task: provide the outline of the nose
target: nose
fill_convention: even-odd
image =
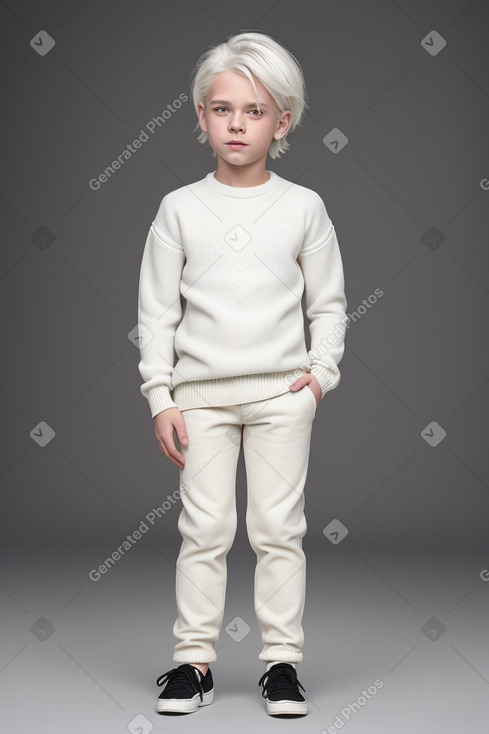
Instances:
[[[233,131],[238,131],[236,130],[244,131],[244,124],[241,117],[240,113],[236,111],[236,112],[229,117],[229,129]]]

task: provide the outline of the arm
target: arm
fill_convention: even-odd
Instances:
[[[347,317],[346,313],[347,303],[344,290],[344,277],[342,260],[334,226],[321,199],[318,194],[309,212],[305,230],[304,241],[298,260],[304,275],[307,313],[311,342],[311,348],[308,354],[310,372],[318,379],[323,395],[337,386],[341,376],[338,365],[343,355],[345,346],[344,341]]]
[[[180,283],[185,257],[182,244],[172,237],[177,234],[171,218],[166,196],[161,204],[157,215],[148,233],[142,259],[139,285],[138,318],[141,360],[138,367],[144,382],[140,388],[142,394],[148,401],[153,419],[159,412],[168,408],[177,407],[170,394],[171,377],[174,365],[174,336],[182,315],[180,296]]]

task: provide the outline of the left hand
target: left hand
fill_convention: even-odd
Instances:
[[[322,398],[322,390],[318,381],[316,377],[311,373],[306,373],[293,383],[291,385],[289,389],[294,392],[303,389],[310,389],[313,393],[316,400],[316,407],[318,406],[320,401]]]

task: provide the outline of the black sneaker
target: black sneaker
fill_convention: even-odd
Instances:
[[[263,674],[258,684],[263,686],[262,696],[266,698],[266,703],[267,713],[271,715],[283,714],[298,715],[303,715],[307,714],[307,702],[300,692],[299,687],[305,690],[298,680],[295,668],[288,663],[276,663],[268,671]]]
[[[201,706],[211,704],[213,700],[213,680],[210,666],[205,675],[196,667],[186,662],[160,675],[156,682],[158,686],[162,685],[166,682],[166,686],[159,696],[156,705],[156,711],[160,713],[171,712],[189,713],[195,711]]]

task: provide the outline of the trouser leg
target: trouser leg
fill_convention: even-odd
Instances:
[[[303,658],[302,647],[304,639],[302,624],[306,586],[306,559],[302,547],[302,540],[307,528],[304,512],[304,489],[308,467],[311,431],[316,409],[314,395],[307,386],[297,392],[288,392],[268,400],[242,406],[242,414],[245,419],[243,429],[243,446],[247,476],[248,498],[246,521],[250,543],[257,556],[254,587],[255,610],[264,645],[258,659],[268,661],[301,662]]]
[[[176,598],[178,615],[172,631],[178,640],[174,650],[173,660],[177,662],[212,662],[216,660],[214,644],[218,638],[224,612],[227,575],[226,556],[233,543],[237,525],[236,500],[235,494],[236,472],[241,440],[241,426],[239,422],[239,406],[225,406],[186,410],[182,412],[189,438],[189,445],[180,447],[186,461],[184,468],[180,470],[182,508],[178,522],[178,528],[183,538],[176,566]]]

